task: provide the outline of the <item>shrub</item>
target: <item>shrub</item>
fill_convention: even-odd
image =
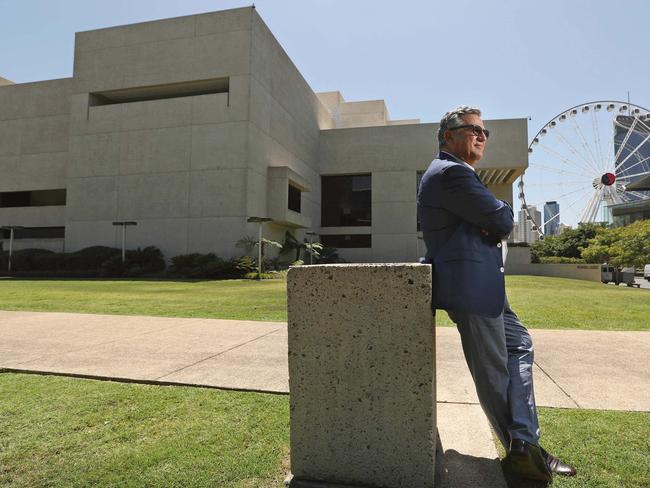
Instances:
[[[582,264],[586,262],[584,259],[579,258],[575,258],[555,256],[543,256],[539,258],[539,263],[546,264]]]
[[[25,249],[12,252],[12,271],[29,271],[39,269],[36,267],[37,257],[48,254],[54,254],[54,252],[46,249]],[[7,251],[0,256],[0,270],[5,271],[8,267],[8,263],[9,255]]]
[[[248,273],[256,269],[256,261],[248,256],[237,257],[226,260],[220,258],[213,253],[204,254],[195,253],[191,254],[172,257],[172,265],[169,272],[174,275],[190,278],[218,279],[237,278],[242,278]]]
[[[53,271],[60,271],[66,269],[66,260],[67,256],[66,253],[49,253],[45,254],[42,254],[35,256],[33,261],[34,269],[38,270]]]
[[[66,255],[66,259],[65,268],[69,270],[78,270],[99,271],[104,263],[115,256],[121,256],[121,250],[114,248],[103,246],[91,246]]]
[[[279,277],[274,273],[261,273],[261,275],[256,272],[249,272],[251,273],[246,273],[243,277],[246,279],[252,279],[256,280],[261,278],[261,279],[265,280],[266,279],[275,279]]]
[[[126,251],[125,256],[125,261],[123,264],[121,254],[114,255],[102,263],[101,268],[101,272],[102,276],[123,276],[132,277],[153,274],[165,270],[165,263],[162,252],[156,246],[149,246],[143,249],[131,250]]]

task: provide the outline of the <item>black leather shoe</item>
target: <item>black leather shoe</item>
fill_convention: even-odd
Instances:
[[[544,458],[540,447],[520,439],[513,439],[508,454],[502,463],[502,468],[507,475],[523,479],[550,482],[552,481],[552,474]]]
[[[547,466],[552,473],[563,476],[575,476],[577,472],[576,468],[563,462],[559,459],[555,457],[540,447],[543,457]]]

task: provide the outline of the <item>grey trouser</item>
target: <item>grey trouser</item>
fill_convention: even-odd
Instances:
[[[480,403],[498,437],[507,451],[511,439],[515,438],[538,444],[540,433],[534,396],[533,379],[532,373],[534,357],[532,340],[527,330],[510,307],[506,297],[503,313],[494,319],[461,311],[448,311],[449,316],[456,324],[461,337],[464,354],[475,385]]]

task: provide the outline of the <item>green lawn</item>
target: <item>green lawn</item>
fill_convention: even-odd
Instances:
[[[192,282],[173,281],[85,280],[32,280],[4,279],[0,282],[0,310],[50,311],[89,313],[147,315],[174,317],[188,317],[286,321],[286,282],[282,280],[267,280],[260,282],[249,280],[206,281]],[[512,307],[528,327],[535,328],[610,330],[650,330],[650,291],[603,285],[599,283],[558,278],[523,276],[507,277],[507,290]],[[438,312],[438,325],[452,324],[444,312]]]
[[[578,470],[578,476],[574,478],[555,477],[552,488],[647,488],[650,484],[650,412],[630,412],[539,408],[539,415],[542,434],[542,445],[550,452],[576,466]]]
[[[509,276],[506,280],[507,294],[511,307],[528,328],[549,329],[620,330],[650,330],[650,290],[619,287],[592,282],[560,278],[525,276]],[[437,325],[448,325],[452,323],[445,312],[438,312],[437,317]]]
[[[255,280],[191,281],[103,280],[12,280],[0,280],[0,310],[14,310],[157,316],[176,317],[217,318],[241,320],[286,321],[286,280]]]
[[[287,472],[288,438],[288,398],[284,396],[222,391],[198,388],[149,386],[47,376],[1,373],[0,378],[0,487],[24,488],[67,487],[204,487],[243,488],[280,486]]]
[[[289,442],[288,397],[255,393],[226,392],[212,389],[140,385],[48,376],[0,373],[0,487],[24,488],[67,487],[161,487],[280,488],[289,468],[287,456]],[[543,445],[550,451],[579,467],[579,476],[573,479],[556,478],[553,488],[643,488],[650,478],[650,413],[575,410],[540,408]]]

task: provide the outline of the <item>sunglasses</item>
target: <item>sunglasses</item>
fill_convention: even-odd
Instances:
[[[472,124],[466,124],[468,125],[463,125],[447,129],[452,131],[462,129],[469,128],[472,130],[472,134],[477,137],[483,134],[486,140],[490,135],[490,131],[478,125]]]

